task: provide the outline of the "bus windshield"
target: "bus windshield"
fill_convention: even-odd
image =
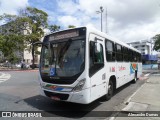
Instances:
[[[74,40],[70,39],[68,41],[53,43],[50,44],[50,48],[49,50],[47,46],[42,47],[41,65],[41,70],[42,74],[47,74],[50,76],[67,77],[71,77],[80,73],[84,70],[84,66],[85,44],[83,39],[78,40]],[[49,52],[50,49],[50,55],[48,54]]]

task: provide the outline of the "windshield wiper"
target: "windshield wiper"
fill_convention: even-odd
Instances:
[[[69,39],[62,47],[59,53],[58,54],[58,49],[57,51],[58,47],[56,49],[54,52],[54,48],[53,45],[49,47],[51,51],[52,48],[51,55],[50,53],[51,59],[50,57],[51,62],[49,63],[53,64],[53,62],[55,66],[54,67],[54,76],[58,75],[57,74],[56,70],[57,68],[56,69],[57,63],[57,59],[58,61],[58,65],[61,66],[60,64],[62,63],[63,59],[64,56],[66,52],[70,46],[72,41],[72,39]],[[57,44],[57,47],[58,45],[59,44],[60,44],[62,43],[54,43]]]
[[[72,42],[72,39],[69,39],[64,45],[64,49],[63,47],[60,51],[60,53],[58,57],[58,64],[62,62],[64,60],[62,59],[70,46]]]

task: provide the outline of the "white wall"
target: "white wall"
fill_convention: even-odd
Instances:
[[[31,63],[32,57],[32,53],[30,52],[29,54],[29,51],[24,51],[24,58],[26,63],[31,64],[32,62]]]

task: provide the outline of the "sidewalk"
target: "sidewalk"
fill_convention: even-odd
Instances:
[[[152,75],[136,92],[128,99],[127,105],[123,108],[121,112],[116,115],[115,117],[111,117],[110,120],[144,120],[160,120],[160,75]],[[148,117],[148,115],[151,115],[152,117]],[[157,116],[158,114],[158,117],[153,117],[155,116]],[[130,116],[132,117],[127,117]],[[138,117],[135,117],[136,116]]]
[[[0,67],[0,71],[38,71],[39,68],[31,69],[32,68],[27,69],[15,68],[10,68],[4,67]]]
[[[143,73],[145,74],[150,73],[158,73],[159,72],[160,74],[160,70],[156,69],[143,69]]]

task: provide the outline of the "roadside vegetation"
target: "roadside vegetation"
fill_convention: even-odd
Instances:
[[[4,14],[0,16],[0,21],[5,21],[6,25],[4,25],[0,26],[0,50],[3,54],[4,55],[4,59],[0,59],[0,63],[5,62],[6,60],[10,62],[11,63],[16,63],[20,61],[20,57],[19,59],[15,54],[15,52],[22,52],[25,50],[27,50],[32,53],[32,48],[34,43],[40,41],[44,35],[44,29],[48,29],[52,32],[55,32],[60,30],[61,28],[61,26],[55,24],[51,25],[48,25],[48,15],[46,12],[39,9],[30,7],[27,7],[24,9],[19,10],[18,15],[16,15]],[[72,25],[67,26],[70,28],[74,28],[76,26]],[[37,51],[39,50],[35,51],[35,54],[40,53]]]

